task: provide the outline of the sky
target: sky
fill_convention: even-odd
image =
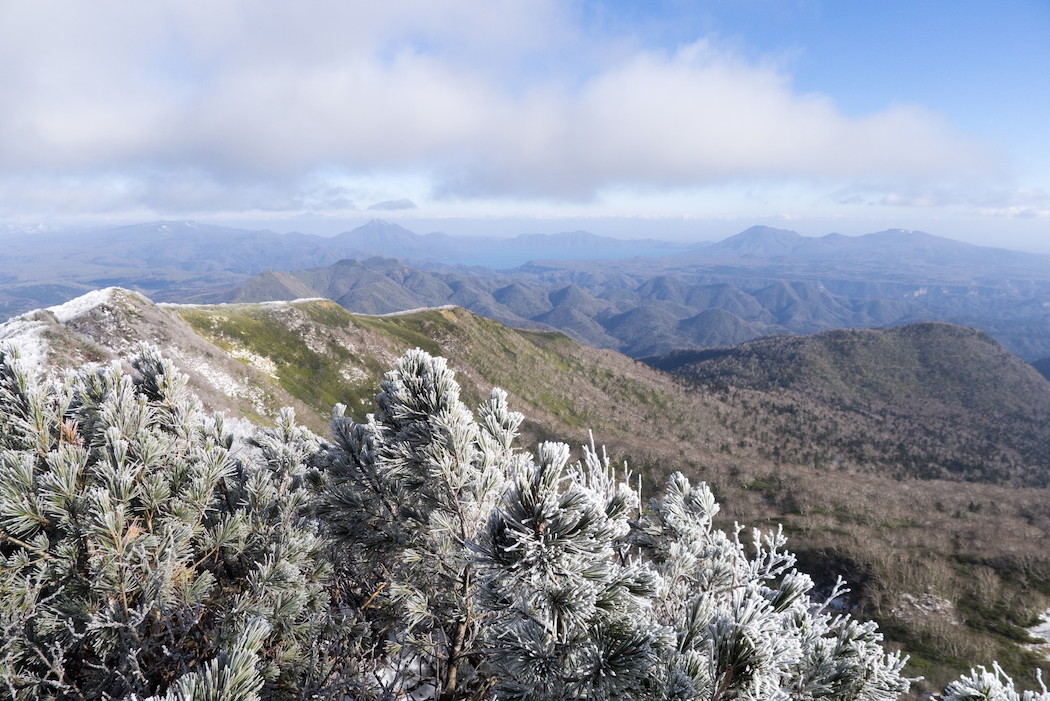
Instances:
[[[976,243],[1050,252],[1050,3],[1046,0],[635,0],[298,0],[95,0],[1,0],[0,22],[0,224],[121,223],[175,218],[330,235],[379,217],[421,232],[509,235],[581,229],[612,236],[716,241],[756,223],[793,229],[807,235],[858,234],[890,228],[916,229]]]

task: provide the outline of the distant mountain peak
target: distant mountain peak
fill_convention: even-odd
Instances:
[[[745,230],[720,242],[699,248],[697,252],[707,256],[716,256],[758,258],[772,257],[789,254],[809,239],[792,230],[756,225]]]
[[[797,232],[791,230],[761,225],[754,225],[729,238],[762,237],[787,237],[793,239],[804,238]]]
[[[416,235],[415,233],[399,224],[380,218],[375,218],[352,230],[351,233],[361,231],[386,232],[391,232],[406,233]]]
[[[445,237],[428,237],[420,235],[396,223],[376,218],[352,230],[338,234],[334,239],[347,252],[356,257],[376,255],[416,260],[439,257],[448,253],[450,246]]]
[[[384,227],[399,226],[387,220],[377,217],[370,220],[365,224],[358,228],[369,227],[367,228]]]

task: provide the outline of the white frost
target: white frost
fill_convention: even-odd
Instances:
[[[0,325],[0,348],[17,351],[25,367],[38,370],[44,369],[50,346],[44,336],[44,332],[47,326],[44,322],[30,318],[38,312],[31,312],[11,319]]]
[[[253,353],[247,349],[239,346],[233,346],[230,351],[231,355],[247,364],[260,370],[272,378],[277,379],[277,365],[269,358]]]
[[[258,302],[229,302],[198,304],[199,303],[183,303],[165,302],[157,303],[157,306],[168,308],[195,308],[204,307],[208,308],[219,307],[230,307],[250,305],[253,306],[263,305],[270,306],[282,306],[308,302],[331,301],[326,298],[320,297],[311,297],[309,298],[299,298],[292,300],[278,300]]]
[[[1045,642],[1050,643],[1050,608],[1049,610],[1044,611],[1040,618],[1040,622],[1035,626],[1028,629],[1029,633],[1035,638],[1040,638]]]
[[[1028,633],[1037,641],[1027,645],[1030,650],[1042,656],[1045,660],[1050,660],[1050,609],[1046,609],[1040,617],[1039,623],[1032,627],[1027,629]]]
[[[88,313],[95,308],[110,300],[115,292],[119,291],[124,292],[121,288],[112,287],[92,291],[59,305],[48,307],[47,311],[52,312],[60,323],[67,323]]]
[[[424,307],[399,311],[383,314],[371,315],[361,314],[361,316],[394,317],[395,316],[408,315],[428,311],[439,311],[457,309],[456,305],[441,305],[443,306],[431,307]]]
[[[40,370],[46,367],[49,350],[49,344],[44,334],[50,323],[42,314],[41,309],[20,315],[0,324],[0,342],[5,348],[17,349],[26,366]],[[59,324],[64,324],[83,316],[104,303],[111,301],[115,293],[137,294],[117,287],[110,287],[92,291],[61,304],[50,307],[43,311],[52,313]]]

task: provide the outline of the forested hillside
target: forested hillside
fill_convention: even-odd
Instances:
[[[814,462],[831,461],[860,469],[886,471],[891,466],[902,475],[1046,487],[1050,482],[1050,432],[1046,429],[1050,410],[1050,384],[1031,366],[1012,355],[980,331],[941,323],[922,323],[888,329],[828,331],[810,336],[774,336],[727,348],[678,352],[646,360],[653,366],[687,378],[704,388],[747,393],[744,401],[756,407],[752,415],[763,417],[751,429],[771,436],[764,444],[775,447],[775,457],[797,456],[819,444],[826,454],[811,453]]]

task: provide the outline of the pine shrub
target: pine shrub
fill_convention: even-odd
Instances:
[[[32,376],[14,353],[0,354],[0,636],[0,695],[14,699],[140,698],[176,689],[174,698],[211,698],[195,691],[221,682],[222,699],[255,699],[264,682],[269,698],[292,698],[312,677],[309,652],[329,617],[329,565],[303,462],[318,447],[317,439],[295,425],[292,413],[283,413],[276,429],[258,429],[243,438],[228,430],[221,417],[206,415],[187,391],[185,379],[153,350],[145,349],[131,361],[131,374],[116,366],[73,374],[47,384]]]

